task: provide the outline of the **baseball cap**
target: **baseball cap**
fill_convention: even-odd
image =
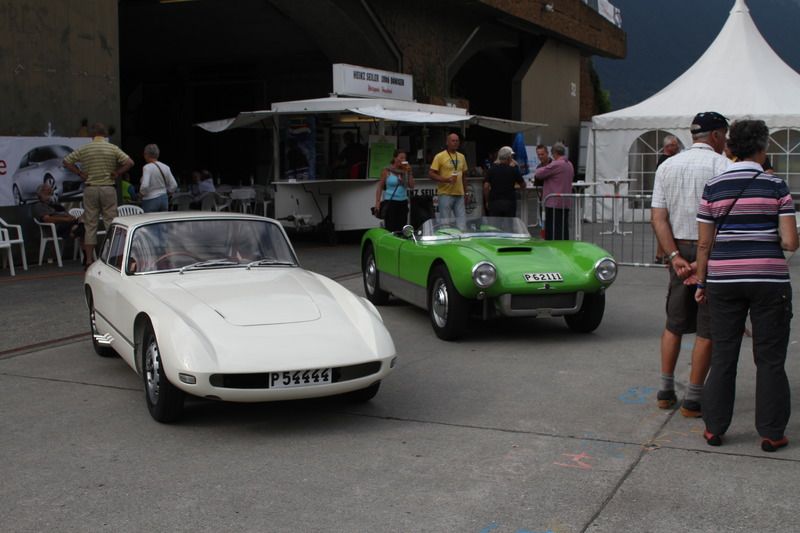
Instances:
[[[698,113],[694,118],[691,125],[690,130],[692,134],[706,132],[729,127],[728,119],[722,115],[716,112],[711,111]]]
[[[510,146],[502,146],[498,151],[498,159],[504,159],[509,157],[515,155],[514,151],[513,150]]]

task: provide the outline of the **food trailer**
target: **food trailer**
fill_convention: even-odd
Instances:
[[[232,118],[202,123],[197,126],[211,132],[221,132],[236,128],[264,128],[272,131],[274,208],[275,218],[295,228],[319,228],[330,234],[336,231],[363,230],[378,226],[381,222],[369,212],[375,201],[375,179],[380,177],[380,170],[389,164],[393,149],[402,148],[408,151],[416,184],[416,194],[435,195],[436,183],[428,177],[428,158],[432,148],[438,151],[441,143],[428,147],[431,128],[459,128],[462,132],[473,125],[499,130],[510,134],[538,128],[546,125],[470,114],[465,108],[419,103],[410,98],[412,76],[347,65],[336,64],[334,68],[334,94],[329,97],[273,103],[269,110],[243,112]],[[331,148],[325,142],[337,128],[360,132],[365,128],[369,129],[368,159],[359,174],[354,172],[334,177],[316,162],[330,160]],[[468,211],[482,210],[482,176],[472,173],[464,179]],[[415,126],[419,131],[413,143],[397,132],[400,126]],[[475,155],[467,154],[470,166],[474,172]],[[323,128],[327,132],[320,143],[319,134]],[[374,97],[375,94],[393,97]]]

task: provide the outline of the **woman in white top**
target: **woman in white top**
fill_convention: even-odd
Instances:
[[[146,162],[140,184],[141,207],[146,212],[152,212],[167,211],[169,206],[168,201],[168,193],[174,192],[177,188],[177,183],[169,167],[163,163],[157,162],[160,152],[158,146],[154,144],[148,144],[144,149],[144,158]]]

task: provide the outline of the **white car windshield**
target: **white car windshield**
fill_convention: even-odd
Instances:
[[[177,270],[182,272],[196,269],[242,267],[297,266],[296,258],[284,234],[278,225],[269,221],[208,219],[198,220],[169,221],[150,224],[136,228],[132,236],[127,265],[127,273],[142,273]]]
[[[466,219],[465,224],[459,225],[455,218],[431,219],[425,222],[421,229],[421,239],[426,240],[449,240],[476,237],[499,237],[522,238],[532,238],[521,219],[514,217],[478,217]]]

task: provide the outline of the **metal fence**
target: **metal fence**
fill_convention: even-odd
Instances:
[[[653,196],[649,194],[630,194],[624,195],[602,194],[551,194],[536,204],[536,216],[529,216],[531,232],[543,231],[546,226],[556,231],[556,238],[569,238],[595,244],[609,252],[620,265],[663,268],[665,265],[656,262],[657,242],[650,221],[650,202]],[[551,216],[561,216],[561,220],[550,221],[553,227],[548,224],[543,206],[558,198],[569,206],[569,211],[557,210],[550,212]],[[557,234],[561,228],[567,228],[561,236]]]

